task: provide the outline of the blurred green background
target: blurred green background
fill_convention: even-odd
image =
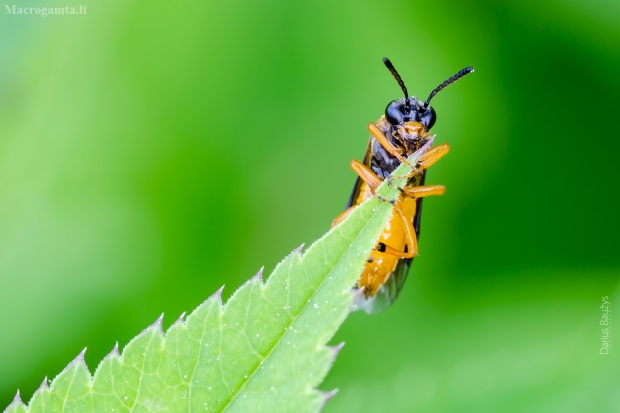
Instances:
[[[91,372],[118,340],[121,347],[164,312],[166,327],[182,313],[193,309],[224,283],[226,297],[264,265],[268,272],[295,247],[319,238],[344,207],[355,178],[347,162],[362,158],[367,140],[366,124],[379,117],[390,100],[400,97],[400,90],[380,60],[390,56],[413,95],[424,98],[436,85],[466,65],[477,71],[435,97],[437,142],[449,142],[453,151],[429,171],[427,183],[447,185],[447,195],[425,201],[420,251],[403,294],[391,310],[379,315],[352,314],[334,340],[348,342],[322,388],[340,388],[325,412],[620,412],[620,365],[617,354],[601,356],[601,296],[609,296],[613,307],[620,305],[618,191],[620,64],[620,2],[608,0],[469,2],[344,1],[134,2],[84,0],[86,16],[19,16],[0,13],[0,406],[7,406],[19,387],[26,402],[44,378],[57,375],[84,347]],[[18,6],[78,6],[51,0],[19,0]],[[294,176],[285,198],[278,195],[272,182]]]

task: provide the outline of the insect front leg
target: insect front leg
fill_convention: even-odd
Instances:
[[[430,149],[423,154],[418,163],[420,171],[421,170],[427,169],[448,153],[451,147],[446,143],[435,146]]]
[[[448,144],[441,144],[437,146],[430,149],[423,154],[420,158],[417,164],[417,168],[413,170],[410,174],[404,175],[392,175],[391,178],[399,179],[403,179],[407,180],[417,175],[421,171],[427,169],[434,164],[449,152],[450,148]]]
[[[397,158],[400,162],[405,164],[412,168],[417,174],[417,168],[406,160],[402,155],[404,149],[398,148],[391,143],[376,123],[372,122],[368,124],[368,129],[372,135],[382,146],[389,154]]]

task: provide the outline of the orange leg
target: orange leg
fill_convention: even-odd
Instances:
[[[422,155],[418,163],[418,168],[413,170],[410,174],[406,175],[391,175],[392,178],[400,179],[404,179],[408,180],[418,174],[418,172],[427,169],[448,153],[450,148],[448,144],[442,144],[430,149]]]
[[[353,159],[350,164],[351,167],[362,180],[367,184],[370,189],[371,193],[381,200],[388,203],[395,204],[395,202],[387,199],[380,195],[375,193],[376,188],[384,181],[376,175],[373,171],[364,164],[354,159]]]
[[[374,194],[376,189],[382,181],[373,171],[364,164],[354,159],[353,159],[350,164],[352,168],[356,173],[369,187],[372,193]],[[441,185],[434,185],[430,186],[424,186],[406,187],[400,190],[404,196],[412,198],[418,198],[435,195],[443,195],[445,192],[445,187]],[[393,205],[394,201],[385,200]],[[386,200],[384,198],[380,196],[380,199]],[[376,193],[375,196],[379,197]]]
[[[396,213],[400,216],[405,226],[405,229],[408,241],[409,249],[409,253],[410,257],[402,257],[405,258],[412,258],[418,255],[418,249],[417,238],[412,222],[408,219],[400,208],[395,208]]]
[[[370,187],[372,192],[380,185],[383,180],[376,175],[373,171],[360,161],[353,159],[350,163],[351,167],[358,176]]]
[[[394,210],[402,220],[404,224],[409,248],[409,252],[400,251],[381,242],[376,248],[381,252],[402,258],[414,258],[418,253],[417,238],[412,224],[405,215],[399,205],[396,205],[396,200],[390,201],[375,193],[376,188],[381,184],[382,180],[369,168],[365,164],[353,159],[350,164],[352,168],[356,173],[368,186],[373,194],[382,200],[391,203],[395,205]],[[441,185],[434,185],[430,186],[426,186],[406,187],[401,190],[402,195],[409,198],[420,198],[435,195],[442,195],[445,191],[445,187]],[[332,223],[332,228],[344,220],[358,205],[354,205],[346,210],[335,219]],[[435,155],[427,158],[437,160],[447,153],[447,149],[443,152],[438,150]],[[442,148],[445,146],[441,145],[436,148]]]
[[[400,251],[387,245],[387,244],[380,242],[376,247],[378,251],[387,254],[395,256],[399,258],[414,258],[417,253],[417,242],[414,235],[413,241],[416,249],[415,253],[407,252]],[[411,238],[410,240],[408,236],[408,243],[412,244],[411,243]],[[402,212],[399,207],[398,211]]]
[[[418,250],[417,237],[412,223],[405,215],[400,207],[397,204],[393,210],[399,215],[403,222],[407,238],[407,243],[409,246],[409,252],[401,252],[398,254],[391,254],[404,258],[412,258],[418,255]],[[440,185],[436,185],[432,186],[422,186],[407,188],[403,189],[403,195],[407,197],[418,198],[435,195],[442,195],[445,191],[445,187]]]
[[[331,225],[331,228],[334,228],[336,226],[346,218],[350,215],[357,206],[358,205],[354,205],[347,209],[337,217],[334,219]]]
[[[418,250],[417,237],[411,221],[406,217],[399,205],[395,205],[394,210],[400,217],[402,220],[404,225],[407,238],[407,244],[409,247],[409,252],[402,252],[384,244],[378,246],[380,252],[382,252],[402,258],[412,258],[418,255]],[[442,195],[445,191],[445,187],[441,185],[435,185],[431,186],[422,186],[406,188],[402,191],[405,197],[418,198],[435,195]]]
[[[435,163],[449,152],[450,148],[448,144],[440,144],[430,149],[425,153],[421,157],[418,163],[420,170],[427,169]]]
[[[387,138],[376,123],[372,122],[368,124],[368,129],[376,140],[378,141],[389,154],[395,157],[402,163],[404,163],[410,167],[414,170],[416,170],[415,166],[412,165],[402,156],[403,150],[394,146]]]
[[[361,162],[353,159],[350,164],[351,167],[354,171],[368,186],[373,194],[376,188],[381,184],[382,180],[364,164]],[[353,205],[342,213],[337,217],[333,221],[331,227],[332,229],[350,215],[357,206],[358,205]],[[384,198],[377,195],[381,199],[387,202],[391,202]]]
[[[402,191],[403,195],[407,197],[414,198],[420,198],[428,196],[439,195],[443,195],[445,192],[445,186],[441,185],[432,185],[428,186],[405,187]]]

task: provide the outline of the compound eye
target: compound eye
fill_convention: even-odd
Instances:
[[[419,122],[421,123],[429,130],[432,128],[436,121],[436,114],[434,110],[431,106],[429,106],[424,110],[419,112],[420,119]]]
[[[410,107],[408,112],[405,104],[400,100],[393,101],[386,107],[385,114],[387,120],[392,126],[396,126],[401,124],[405,122],[410,117],[412,111]]]

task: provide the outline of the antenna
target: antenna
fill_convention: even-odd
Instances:
[[[431,99],[439,92],[447,86],[453,83],[459,79],[470,73],[474,71],[474,67],[466,67],[442,83],[433,90],[425,102],[423,106],[427,108],[429,104]]]
[[[405,84],[393,65],[388,58],[384,57],[383,61],[385,65],[392,74],[400,86],[404,94],[405,98],[405,110],[407,114],[410,112],[410,102],[408,93]]]

